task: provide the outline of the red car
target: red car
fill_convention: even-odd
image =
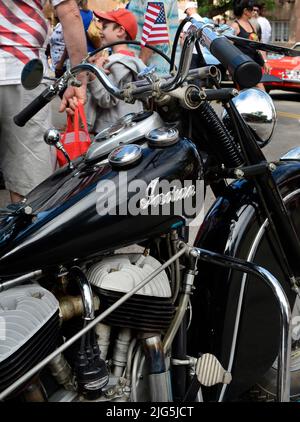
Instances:
[[[270,79],[266,74],[265,76],[267,80],[264,83],[267,92],[268,92],[274,89],[277,89],[289,91],[296,91],[300,92],[300,57],[291,57],[275,54],[268,54],[267,59],[267,63],[270,69]],[[291,48],[295,49],[300,50],[300,41]],[[274,81],[271,80],[273,75]],[[280,81],[277,79],[279,77]]]

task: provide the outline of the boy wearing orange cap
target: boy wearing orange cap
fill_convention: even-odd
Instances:
[[[129,104],[116,98],[110,94],[96,78],[92,74],[91,78],[92,80],[89,85],[91,96],[88,103],[87,112],[87,118],[90,130],[95,133],[110,125],[126,114],[135,112],[139,112],[143,110],[143,106],[141,101],[137,101],[133,104]],[[107,58],[94,56],[90,59],[95,65],[105,70],[114,85],[121,88],[128,83],[137,79],[137,75],[143,70],[145,66],[143,62],[129,49],[127,44],[120,44],[112,47],[113,53]],[[135,40],[137,32],[137,23],[133,14],[125,9],[120,9],[109,12],[93,12],[102,22],[102,45],[106,45],[118,41]]]

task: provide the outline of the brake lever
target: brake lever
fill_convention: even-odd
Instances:
[[[158,80],[158,77],[155,72],[156,72],[156,66],[154,65],[150,65],[152,66],[145,67],[137,76],[139,80],[145,79],[150,83],[152,84]]]

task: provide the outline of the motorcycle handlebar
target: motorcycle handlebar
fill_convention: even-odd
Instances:
[[[56,94],[52,95],[51,96],[52,92],[51,87],[48,87],[37,97],[22,110],[16,115],[15,115],[13,119],[16,125],[20,127],[23,127],[27,122],[29,120],[53,99]]]
[[[160,87],[161,91],[168,92],[179,87],[189,74],[189,66],[191,59],[194,43],[199,39],[211,52],[229,71],[234,79],[241,87],[245,88],[255,86],[260,80],[262,75],[262,71],[260,66],[236,47],[225,37],[216,33],[212,25],[208,25],[191,19],[192,24],[196,26],[197,30],[192,31],[185,40],[181,57],[179,68],[176,75],[169,80],[161,83]],[[84,62],[69,70],[61,79],[63,79],[61,85],[56,82],[45,90],[24,109],[14,117],[14,122],[19,126],[24,126],[26,122],[54,98],[66,85],[69,79],[74,78],[80,71],[88,71],[93,72],[110,94],[120,99],[124,99],[124,92],[117,87],[113,85],[109,78],[102,70],[91,64]],[[144,92],[149,92],[154,85],[150,82],[144,86],[131,92],[132,96],[137,93],[140,95]]]
[[[232,76],[233,80],[242,88],[249,88],[255,86],[261,80],[262,74],[262,70],[260,65],[259,65],[248,56],[244,54],[236,47],[229,41],[225,37],[221,37],[214,40],[211,44],[210,50],[213,55],[227,68]]]
[[[201,37],[204,44],[210,51],[213,56],[215,56],[230,73],[234,81],[243,88],[249,88],[255,86],[261,80],[262,74],[261,66],[248,56],[242,52],[235,46],[223,35],[219,35],[215,33],[210,25],[202,25],[202,28],[200,25]]]

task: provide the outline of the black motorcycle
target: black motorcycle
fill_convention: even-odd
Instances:
[[[122,88],[113,86],[105,73],[86,61],[68,71],[14,118],[21,126],[65,88],[68,82],[77,84],[76,75],[82,71],[92,72],[113,96],[129,102],[139,99],[146,100],[151,107],[145,112],[127,115],[98,134],[86,154],[58,170],[30,193],[24,201],[1,211],[0,236],[0,400],[12,401],[185,402],[189,401],[296,400],[300,396],[299,319],[300,246],[298,235],[300,231],[300,160],[299,149],[290,151],[277,162],[267,162],[260,148],[271,140],[275,122],[275,110],[271,99],[266,93],[254,88],[262,76],[260,67],[240,51],[215,26],[197,23],[186,38],[177,71],[174,66],[175,48],[171,60],[172,74],[160,79],[151,69],[146,69],[138,80]],[[189,71],[192,52],[198,38],[229,71],[242,90],[218,87],[214,65]],[[33,70],[38,71],[39,63],[35,61],[25,68],[23,78],[28,87],[35,85]],[[49,129],[45,135],[45,141],[65,152],[57,130]],[[207,185],[213,190],[216,200],[205,216],[203,208]],[[212,100],[217,100],[225,110],[221,119],[215,111]],[[277,51],[278,47],[251,42],[256,48]],[[209,80],[214,87],[207,89],[192,80]],[[279,49],[286,54],[299,54],[296,50]]]

